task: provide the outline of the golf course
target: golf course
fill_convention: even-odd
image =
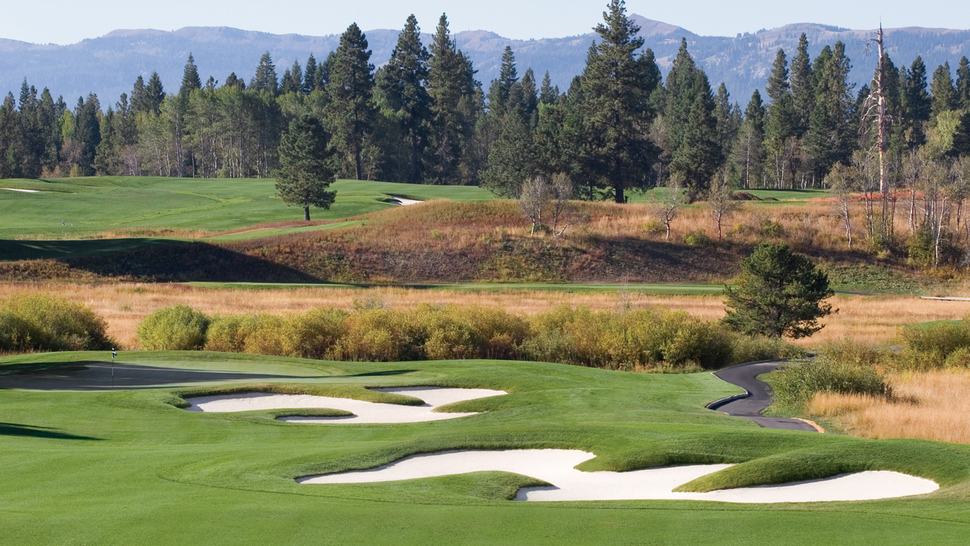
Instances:
[[[870,441],[840,436],[759,428],[753,422],[704,409],[705,404],[740,390],[707,373],[668,375],[623,373],[554,364],[489,361],[453,361],[367,364],[193,352],[118,353],[115,386],[87,382],[84,367],[111,366],[109,353],[59,353],[8,357],[0,361],[0,386],[15,377],[44,380],[45,390],[3,390],[2,517],[5,540],[16,544],[153,542],[162,544],[351,543],[355,544],[434,543],[672,543],[777,541],[798,544],[872,541],[960,543],[970,523],[965,501],[970,487],[970,447],[913,440]],[[700,464],[733,465],[682,486],[687,492],[802,481],[867,470],[889,470],[929,479],[940,485],[938,492],[907,498],[854,502],[743,504],[687,500],[542,502],[515,502],[519,488],[545,485],[534,477],[504,472],[484,472],[380,483],[313,485],[296,483],[297,478],[380,466],[411,455],[467,450],[528,450],[579,450],[596,455],[577,468],[584,472],[633,470]],[[279,416],[316,413],[311,410],[262,410],[222,413],[184,411],[186,397],[247,392],[299,393],[413,405],[409,396],[365,390],[365,387],[424,386],[490,389],[509,393],[452,404],[446,410],[473,413],[456,419],[402,424],[308,424],[276,420]],[[162,384],[127,387],[125,366],[187,370],[173,386],[163,373],[154,378]],[[209,381],[200,372],[260,374],[258,378]]]
[[[116,350],[13,353],[0,358],[1,526],[5,542],[13,544],[543,544],[854,543],[877,540],[898,543],[962,544],[970,528],[970,445],[904,438],[863,439],[833,430],[780,430],[705,407],[744,392],[700,367],[656,368],[681,373],[647,373],[524,360],[482,360],[339,361],[248,353],[275,351],[243,344],[238,352],[146,350],[138,326],[153,312],[181,304],[209,313],[214,321],[246,316],[278,325],[324,307],[351,321],[383,316],[409,322],[413,308],[438,321],[461,308],[502,308],[507,321],[537,326],[564,306],[594,309],[604,321],[640,309],[713,320],[723,315],[722,292],[733,271],[724,260],[747,251],[742,229],[731,242],[697,248],[643,233],[648,204],[623,209],[587,203],[588,216],[573,238],[532,237],[514,202],[496,200],[479,188],[339,181],[336,204],[307,222],[277,199],[270,180],[187,180],[109,177],[47,180],[3,180],[0,196],[4,298],[50,295],[95,310]],[[830,329],[841,336],[862,335],[862,324],[881,328],[864,334],[882,342],[907,323],[959,319],[960,302],[923,303],[904,292],[917,281],[896,269],[854,266],[852,254],[827,254],[848,291],[838,295]],[[823,192],[763,192],[745,209],[755,223],[764,215],[811,214]],[[414,262],[364,278],[356,268],[392,261],[389,246],[439,262],[408,277]],[[582,256],[592,271],[626,270],[624,282],[568,269],[568,257]],[[696,223],[706,209],[692,204],[680,222]],[[521,274],[519,256],[533,256],[540,264]],[[478,253],[485,257],[479,270],[460,268]],[[626,248],[644,253],[643,262],[629,261]],[[178,269],[182,283],[157,282]],[[332,265],[346,248],[344,270]]]

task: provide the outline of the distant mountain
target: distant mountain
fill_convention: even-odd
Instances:
[[[37,88],[49,87],[55,96],[62,95],[70,105],[90,92],[97,93],[104,107],[117,101],[122,92],[129,93],[138,74],[146,77],[157,70],[167,91],[177,91],[187,57],[192,53],[204,81],[210,74],[221,83],[231,72],[249,81],[263,52],[269,51],[280,75],[297,60],[302,67],[312,52],[319,62],[338,45],[339,36],[280,35],[222,27],[188,27],[171,32],[154,30],[117,30],[107,35],[66,46],[36,44],[0,39],[0,90],[18,95],[24,77]],[[723,80],[734,100],[744,106],[755,88],[762,89],[778,48],[784,48],[789,58],[794,54],[800,34],[807,34],[813,59],[824,46],[842,40],[853,66],[850,77],[858,87],[870,80],[876,64],[876,53],[863,54],[873,31],[841,29],[817,24],[797,24],[730,37],[701,37],[683,28],[633,15],[649,48],[653,50],[662,69],[666,72],[684,37],[692,56],[706,70],[714,88]],[[478,79],[486,85],[498,75],[502,52],[507,44],[514,50],[520,76],[531,66],[539,81],[548,70],[553,82],[565,91],[573,78],[583,70],[588,49],[596,37],[595,32],[573,37],[514,41],[486,31],[467,31],[454,35],[458,47],[473,60]],[[897,66],[908,66],[920,54],[930,73],[946,60],[954,71],[960,56],[970,54],[970,30],[913,28],[886,29],[887,51]],[[373,53],[372,62],[378,66],[388,61],[396,41],[399,30],[373,30],[365,32]]]

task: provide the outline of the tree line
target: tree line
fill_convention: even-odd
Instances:
[[[280,144],[291,122],[309,115],[320,123],[337,158],[336,173],[339,177],[439,184],[479,184],[503,196],[520,197],[525,179],[540,177],[570,180],[577,198],[625,201],[629,192],[668,184],[685,188],[690,199],[702,197],[716,178],[738,188],[822,186],[835,165],[857,169],[848,179],[864,177],[877,138],[871,85],[855,91],[846,79],[852,66],[841,41],[826,47],[812,60],[804,34],[792,59],[779,49],[766,84],[767,100],[756,90],[743,110],[722,83],[715,91],[683,41],[665,80],[651,50],[645,48],[622,0],[612,0],[595,30],[599,38],[589,49],[585,70],[563,91],[552,85],[548,73],[540,81],[530,67],[520,77],[513,50],[505,48],[500,75],[485,88],[476,78],[472,62],[457,48],[442,14],[429,47],[422,45],[417,19],[409,16],[390,59],[375,71],[365,34],[353,23],[341,37],[339,46],[320,63],[311,55],[302,66],[297,61],[279,76],[269,53],[263,55],[249,84],[231,73],[220,86],[211,76],[204,83],[190,54],[177,92],[167,92],[156,72],[146,81],[139,75],[131,92],[105,108],[93,93],[72,106],[24,82],[18,101],[11,92],[0,107],[0,178],[105,174],[208,177],[271,177],[280,169]],[[884,55],[880,90],[890,128],[887,146],[891,177],[902,183],[911,157],[941,165],[970,155],[970,70],[965,56],[959,62],[954,80],[948,62],[934,70],[930,87],[921,58],[899,69]]]

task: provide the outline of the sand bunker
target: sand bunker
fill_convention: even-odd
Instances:
[[[391,201],[395,203],[404,206],[418,204],[423,202],[423,201],[404,198],[402,197],[394,197]]]
[[[186,398],[190,405],[186,410],[210,412],[231,412],[284,409],[334,409],[352,412],[354,416],[334,417],[305,417],[301,416],[281,417],[282,421],[306,423],[337,423],[378,424],[409,423],[452,419],[473,415],[478,413],[434,412],[437,407],[463,401],[508,394],[504,391],[485,389],[469,389],[422,387],[371,388],[371,390],[406,395],[421,399],[426,403],[420,406],[407,406],[396,404],[375,403],[351,399],[306,395],[252,393]]]
[[[366,470],[299,478],[296,482],[304,484],[332,484],[365,483],[414,479],[486,471],[504,471],[533,477],[554,485],[554,487],[522,488],[515,500],[544,501],[643,500],[700,500],[742,503],[764,503],[872,500],[930,493],[938,489],[938,484],[929,480],[889,471],[871,471],[775,486],[762,486],[702,493],[674,493],[672,489],[702,476],[725,469],[732,465],[694,465],[621,472],[584,472],[574,469],[576,465],[593,458],[593,454],[577,450],[551,450],[464,451],[446,452],[411,456],[382,467]]]
[[[1,189],[11,191],[21,192],[28,193],[38,193],[41,191],[37,190],[26,189],[10,188],[0,188]]]

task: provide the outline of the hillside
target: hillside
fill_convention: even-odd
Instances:
[[[0,90],[18,92],[24,79],[39,88],[47,87],[71,104],[79,97],[94,91],[105,106],[113,104],[122,93],[130,93],[135,79],[158,71],[167,89],[177,88],[187,56],[192,53],[204,81],[210,75],[221,83],[231,72],[249,82],[262,52],[270,51],[279,75],[296,60],[303,66],[311,52],[320,62],[338,44],[339,36],[280,35],[222,27],[188,27],[173,31],[146,30],[117,30],[104,36],[65,46],[36,44],[0,39]],[[754,89],[762,87],[778,47],[794,53],[800,33],[807,34],[813,59],[824,46],[842,40],[854,68],[849,78],[858,86],[869,81],[875,66],[875,55],[863,54],[871,30],[847,30],[816,24],[797,24],[730,37],[699,36],[683,28],[633,15],[647,46],[654,51],[663,70],[668,69],[682,38],[687,39],[690,52],[715,84],[723,81],[734,99],[744,105]],[[514,49],[520,74],[531,66],[539,78],[548,70],[553,82],[565,91],[573,77],[583,70],[588,49],[595,36],[592,32],[579,36],[525,40],[511,40],[487,31],[466,31],[453,36],[459,48],[471,58],[477,71],[476,78],[486,85],[498,75],[502,52],[507,44]],[[886,30],[887,51],[898,66],[908,65],[920,54],[930,71],[947,60],[953,68],[961,56],[970,50],[970,30],[903,28]],[[399,30],[377,29],[365,32],[377,67],[388,61]],[[426,32],[433,30],[433,21],[422,21]],[[589,21],[590,29],[599,21]],[[426,44],[431,34],[424,34]]]

